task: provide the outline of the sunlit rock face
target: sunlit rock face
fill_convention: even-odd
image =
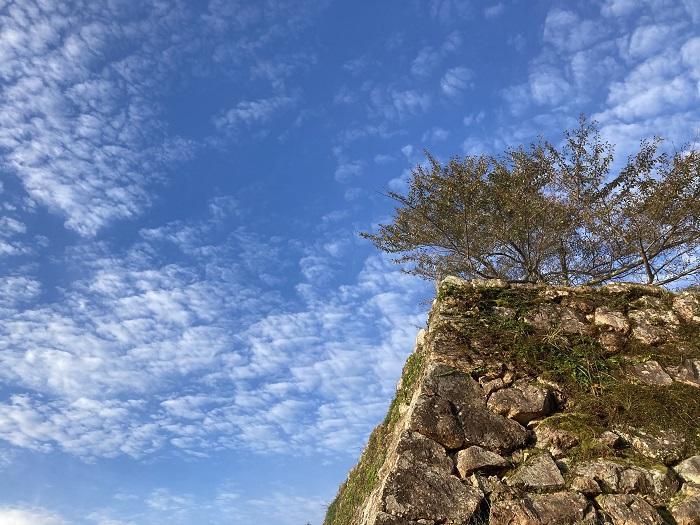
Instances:
[[[700,303],[696,292],[672,293],[657,288],[616,283],[598,288],[513,285],[500,281],[465,281],[450,277],[441,282],[426,326],[419,334],[385,421],[373,433],[364,453],[329,508],[324,525],[581,524],[641,525],[670,523],[700,524]]]

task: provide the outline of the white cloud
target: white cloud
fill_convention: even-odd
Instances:
[[[686,10],[691,16],[692,21],[696,24],[700,23],[700,4],[695,0],[681,0]]]
[[[667,25],[656,24],[641,26],[635,29],[630,38],[628,52],[633,57],[646,57],[658,51],[669,43],[673,34],[673,29]]]
[[[543,65],[539,65],[532,70],[529,80],[532,99],[539,104],[556,105],[567,99],[570,93],[570,84],[562,75],[559,69]]]
[[[183,10],[155,2],[144,2],[136,13],[113,12],[109,4],[99,8],[91,2],[78,2],[67,10],[60,4],[42,2],[37,4],[16,3],[4,12],[0,42],[0,70],[2,109],[0,113],[0,146],[4,153],[3,164],[18,176],[31,197],[66,218],[66,226],[84,235],[93,235],[103,226],[117,219],[133,217],[150,203],[147,188],[158,180],[159,172],[169,162],[187,154],[188,146],[181,141],[174,142],[163,134],[154,107],[157,103],[143,94],[157,92],[161,74],[171,66],[172,44],[162,37],[181,30]],[[110,52],[116,44],[126,51],[118,54]],[[133,47],[124,48],[123,42],[135,42]]]
[[[363,168],[363,163],[360,161],[350,161],[348,162],[344,162],[338,165],[334,174],[335,179],[337,182],[346,183],[352,179],[357,177],[362,174]]]
[[[0,276],[0,314],[4,308],[14,308],[23,303],[25,303],[37,297],[41,290],[41,285],[37,280],[21,275],[10,276]]]
[[[667,52],[648,59],[629,72],[623,81],[611,83],[607,101],[610,108],[601,114],[601,119],[605,120],[611,117],[627,120],[650,117],[665,112],[683,109],[695,103],[698,95],[696,86],[684,72],[681,68],[680,60],[675,52]]]
[[[604,37],[607,31],[602,23],[591,20],[582,20],[575,12],[556,8],[548,12],[545,22],[543,41],[554,46],[557,51],[576,51],[590,46]]]
[[[430,0],[428,5],[430,16],[438,20],[442,23],[448,25],[456,24],[469,15],[471,11],[471,7],[470,3],[463,0]]]
[[[424,133],[422,137],[422,142],[429,142],[434,143],[443,141],[448,139],[450,135],[449,131],[443,128],[439,127],[434,127]]]
[[[501,15],[505,10],[504,3],[500,2],[494,5],[484,8],[484,16],[489,19],[496,18]]]
[[[371,104],[373,116],[379,116],[389,120],[401,120],[413,116],[425,113],[431,105],[431,99],[430,95],[414,89],[400,90],[393,88],[373,87],[369,94],[369,100]]]
[[[486,113],[482,110],[477,113],[473,113],[468,115],[463,118],[463,124],[466,126],[470,126],[481,123],[484,120]]]
[[[640,6],[638,0],[605,0],[601,8],[601,13],[605,16],[611,17],[612,16],[624,16],[632,12]]]
[[[682,60],[685,66],[688,67],[691,74],[695,79],[700,79],[700,37],[694,37],[686,41],[681,48],[681,54]]]
[[[238,102],[234,108],[223,112],[214,119],[214,124],[218,129],[236,132],[240,127],[269,122],[274,116],[293,105],[294,98],[286,96],[276,96],[268,98]]]
[[[427,76],[442,62],[445,57],[459,49],[462,43],[462,38],[459,32],[452,32],[446,39],[441,46],[437,47],[428,46],[421,49],[412,63],[411,68],[411,73],[418,76]]]
[[[0,522],[4,525],[68,525],[68,522],[58,515],[43,509],[35,508],[18,507],[0,506]]]
[[[379,164],[381,165],[390,163],[395,161],[396,159],[392,155],[384,154],[376,154],[373,160],[375,164]]]
[[[439,63],[442,58],[442,52],[431,47],[425,47],[418,53],[411,66],[411,71],[414,75],[425,76],[429,75]]]
[[[266,278],[285,264],[272,240],[264,242],[249,232],[223,227],[239,210],[217,199],[202,222],[178,223],[142,231],[143,240],[117,254],[101,243],[88,243],[69,252],[63,265],[79,277],[49,302],[39,302],[40,286],[24,274],[3,279],[2,286],[17,297],[6,304],[0,329],[0,378],[8,388],[23,391],[0,402],[0,438],[12,445],[44,452],[59,450],[82,457],[143,456],[167,448],[195,455],[227,448],[273,451],[347,451],[357,445],[384,411],[402,362],[423,319],[417,300],[426,288],[379,258],[369,258],[354,283],[338,284],[336,270],[354,240],[341,238],[335,233],[299,256],[303,279],[298,285],[299,299],[293,303],[281,300]],[[179,263],[161,259],[155,254],[180,250]],[[358,403],[367,408],[358,413]]]
[[[474,87],[474,81],[473,83],[474,74],[472,70],[463,66],[459,66],[450,69],[445,73],[440,82],[440,85],[443,92],[449,96],[457,96],[465,91]]]

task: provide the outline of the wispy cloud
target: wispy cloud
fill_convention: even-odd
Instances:
[[[179,31],[185,12],[181,6],[169,6],[156,2],[146,2],[131,13],[109,5],[98,8],[95,4],[79,2],[69,10],[57,3],[13,3],[3,17],[0,41],[0,69],[2,108],[0,115],[0,148],[3,152],[3,165],[19,176],[26,190],[32,198],[64,216],[68,227],[84,235],[93,235],[102,227],[116,219],[133,217],[151,201],[146,188],[157,180],[159,171],[171,160],[187,153],[187,145],[163,133],[157,114],[157,106],[147,93],[157,91],[160,75],[170,67],[174,47],[164,35]]]
[[[443,92],[444,93],[449,96],[456,96],[469,89],[473,88],[474,84],[473,80],[474,74],[472,70],[463,66],[458,66],[450,69],[445,73],[440,82],[440,86]]]
[[[491,19],[499,17],[505,10],[504,3],[500,2],[493,5],[484,8],[484,15],[487,19]]]
[[[656,1],[632,2],[625,0],[608,0],[601,5],[601,17],[581,14],[574,9],[553,8],[547,15],[542,37],[545,46],[542,52],[530,61],[527,81],[507,87],[501,92],[512,114],[519,117],[519,130],[511,126],[512,133],[522,135],[522,131],[531,127],[540,133],[548,127],[553,131],[572,124],[565,116],[584,112],[590,114],[601,123],[604,135],[619,146],[618,151],[623,157],[643,138],[658,134],[683,143],[695,134],[700,115],[697,111],[700,94],[694,48],[697,33],[687,19],[693,16],[693,8],[685,3],[670,4]],[[508,136],[511,132],[501,129],[500,136]]]
[[[55,302],[26,305],[21,298],[35,298],[41,287],[23,275],[3,280],[3,286],[18,293],[17,301],[5,305],[5,319],[0,330],[0,376],[4,383],[23,390],[0,404],[0,437],[14,446],[43,451],[59,449],[83,457],[143,456],[167,447],[187,453],[199,454],[223,448],[240,448],[267,451],[330,451],[356,447],[383,410],[401,363],[422,320],[418,304],[423,288],[378,258],[369,258],[355,282],[336,286],[333,271],[346,249],[336,236],[298,255],[304,278],[297,286],[300,302],[283,301],[268,285],[266,275],[281,263],[275,246],[243,230],[225,233],[221,226],[237,208],[219,200],[212,202],[209,219],[143,231],[143,240],[117,256],[100,243],[88,243],[65,260],[83,276],[72,283]],[[165,244],[175,245],[182,255],[179,263],[158,258]]]
[[[462,37],[460,33],[455,31],[451,33],[439,47],[426,46],[420,50],[411,65],[411,73],[418,76],[429,76],[433,71],[448,55],[457,51],[462,46]]]
[[[294,98],[287,96],[272,96],[274,97],[239,102],[232,108],[223,112],[212,120],[216,126],[220,131],[237,132],[240,128],[256,124],[263,124],[268,122],[277,114],[292,106],[294,102]]]

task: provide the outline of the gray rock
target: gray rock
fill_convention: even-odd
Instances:
[[[523,321],[538,330],[548,330],[557,329],[566,334],[586,334],[591,332],[591,326],[587,323],[584,315],[572,308],[550,304],[544,304],[534,309],[523,317]]]
[[[432,395],[439,396],[450,401],[454,405],[458,408],[462,408],[466,406],[475,406],[477,407],[485,405],[485,398],[482,388],[471,376],[444,364],[438,363],[431,363],[428,367],[423,387],[424,392],[428,395]]]
[[[497,494],[492,500],[489,518],[490,525],[546,525],[591,524],[596,523],[596,512],[582,495],[572,492],[560,492],[549,494],[534,495],[503,491]]]
[[[382,495],[384,523],[392,523],[389,517],[396,523],[409,523],[413,521],[428,520],[428,523],[440,522],[448,524],[461,524],[470,520],[477,510],[483,498],[483,494],[479,489],[464,483],[457,477],[451,474],[452,462],[440,445],[428,438],[417,433],[408,431],[404,433],[397,449],[398,456],[396,464],[387,479]]]
[[[577,436],[571,432],[553,427],[545,423],[541,423],[535,428],[536,442],[536,447],[547,450],[553,457],[558,458],[564,457],[569,450],[579,444],[579,440]]]
[[[468,477],[471,484],[480,490],[485,494],[491,494],[495,490],[503,489],[504,485],[496,475],[487,475],[477,472]]]
[[[525,382],[519,381],[512,387],[499,390],[493,393],[488,400],[488,407],[495,412],[515,420],[522,424],[526,424],[533,419],[549,415],[556,407],[556,401],[551,390]]]
[[[673,301],[673,309],[676,314],[686,322],[700,323],[700,300],[697,295],[687,292],[683,292],[675,297]]]
[[[573,475],[572,486],[576,485],[575,489],[590,495],[596,495],[602,493],[618,493],[621,473],[625,467],[617,463],[611,461],[599,459],[578,464],[573,471]]]
[[[460,279],[461,282],[471,284],[472,287],[476,289],[483,289],[506,288],[510,288],[510,282],[500,279],[473,279],[469,281],[465,281]],[[449,277],[445,279],[449,279]]]
[[[700,485],[700,454],[686,459],[674,467],[675,471],[684,481]]]
[[[695,487],[685,484],[678,496],[668,508],[677,525],[700,525],[700,487]]]
[[[493,451],[504,453],[525,445],[529,438],[530,432],[517,422],[494,413],[484,407],[466,407],[459,411],[458,416],[465,434],[465,445],[478,445]]]
[[[375,518],[371,523],[373,525],[434,525],[434,521],[430,520],[406,520],[406,519],[391,515],[385,512],[378,512]]]
[[[449,401],[456,411],[456,417],[460,424],[464,433],[464,445],[478,445],[493,451],[505,452],[524,446],[530,434],[526,429],[516,422],[492,412],[486,406],[486,399],[482,388],[472,377],[446,365],[436,364],[429,367],[423,387],[425,394],[439,396]]]
[[[640,310],[636,310],[629,312],[628,316],[634,323],[632,330],[632,337],[645,344],[653,345],[663,341],[672,336],[672,331],[669,327],[675,328],[678,324],[678,319],[673,312],[647,308]]]
[[[420,468],[434,470],[445,473],[451,473],[454,465],[452,460],[447,454],[444,448],[435,441],[416,432],[408,431],[404,431],[401,436],[397,448],[397,460],[396,464],[397,468]]]
[[[562,489],[565,483],[560,471],[550,454],[546,452],[542,453],[528,459],[517,469],[515,473],[506,479],[506,484],[512,487],[517,487],[526,490],[550,491]]]
[[[478,446],[472,446],[464,450],[459,451],[456,456],[456,465],[461,477],[466,478],[475,471],[480,470],[490,470],[502,468],[509,465],[508,461],[498,454],[486,450]]]
[[[649,458],[660,461],[667,465],[677,462],[681,459],[685,448],[685,439],[681,436],[671,430],[663,430],[655,431],[653,434],[633,427],[619,427],[614,430],[639,453]]]
[[[623,334],[628,332],[630,328],[630,324],[627,318],[622,312],[611,310],[607,307],[601,306],[595,310],[594,317],[594,324],[608,330],[623,333]]]
[[[613,525],[663,525],[663,520],[656,510],[640,496],[627,494],[629,495],[602,495],[597,497],[596,501],[600,507],[611,520]]]
[[[461,447],[464,442],[464,433],[458,420],[453,412],[453,408],[448,400],[438,396],[421,395],[416,402],[415,408],[409,424],[411,429],[434,440],[449,449],[455,449]]]
[[[668,371],[674,380],[692,386],[700,388],[700,359],[685,359],[679,367],[669,367]]]
[[[492,309],[494,315],[504,318],[509,319],[514,319],[516,316],[516,310],[512,308],[508,307],[501,306],[497,306]]]
[[[488,396],[492,393],[500,389],[504,388],[505,383],[501,377],[494,379],[481,383],[485,395]]]
[[[585,477],[576,477],[571,481],[570,486],[571,489],[577,492],[579,492],[588,496],[595,496],[601,493],[601,490],[599,485],[594,479]]]
[[[636,363],[629,365],[627,369],[628,373],[642,383],[657,386],[668,386],[672,384],[673,380],[669,374],[667,374],[657,361],[652,360],[640,363]]]
[[[595,303],[588,299],[581,297],[575,296],[571,296],[566,298],[562,301],[562,305],[572,308],[585,314],[593,313],[595,309]]]
[[[624,465],[608,460],[599,459],[578,464],[573,470],[571,487],[575,490],[591,496],[597,495],[601,493],[619,493],[628,494],[633,493],[643,495],[655,504],[664,502],[674,494],[679,489],[679,483],[668,469],[664,467],[654,468],[645,468],[628,465]]]

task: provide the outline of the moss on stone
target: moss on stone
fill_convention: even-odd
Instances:
[[[472,357],[479,352],[484,359],[500,360],[520,375],[545,378],[559,384],[575,413],[562,414],[562,419],[550,419],[548,424],[561,423],[563,429],[575,432],[581,443],[571,452],[578,460],[611,455],[611,450],[594,439],[601,433],[618,425],[627,425],[653,434],[661,430],[670,430],[686,439],[688,455],[700,452],[700,396],[696,388],[678,383],[663,388],[630,382],[624,371],[624,360],[631,357],[642,360],[655,359],[665,366],[679,364],[683,359],[700,357],[700,327],[682,322],[677,329],[677,340],[655,348],[631,340],[614,355],[610,355],[594,337],[577,334],[564,334],[555,330],[549,332],[536,330],[522,320],[522,316],[544,302],[556,303],[565,297],[586,300],[594,307],[605,306],[611,309],[626,312],[630,303],[650,294],[649,288],[632,286],[621,291],[599,290],[577,290],[566,295],[544,297],[538,287],[478,288],[451,285],[443,294],[442,315],[451,320],[446,326],[458,332],[463,341],[465,353]],[[652,294],[661,300],[664,307],[671,307],[673,295],[662,289]],[[512,318],[495,315],[494,306],[506,306],[515,310],[516,316]]]

